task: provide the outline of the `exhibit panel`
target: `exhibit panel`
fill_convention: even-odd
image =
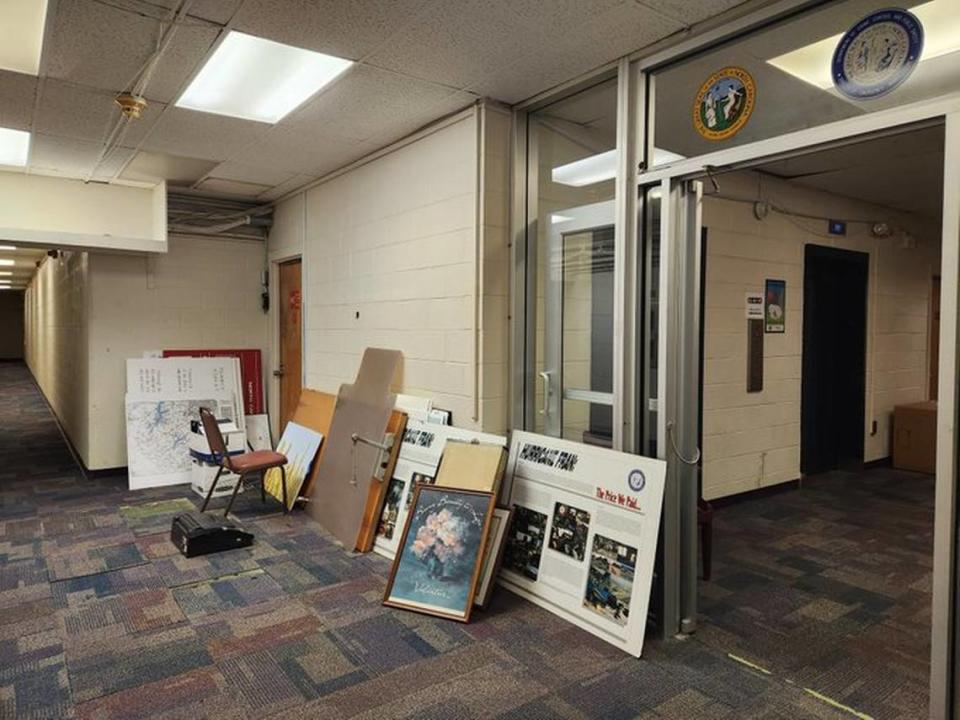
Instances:
[[[507,475],[501,490],[501,504],[513,509],[499,580],[500,584],[578,626],[637,657],[641,655],[645,633],[665,481],[666,462],[524,432],[513,433]]]
[[[390,479],[373,549],[379,554],[391,559],[395,557],[417,485],[430,485],[434,484],[445,447],[449,440],[496,445],[502,447],[507,447],[507,437],[442,425],[438,425],[410,418],[407,424],[393,477]]]

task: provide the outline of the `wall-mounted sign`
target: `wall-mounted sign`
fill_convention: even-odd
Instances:
[[[302,296],[300,290],[292,290],[289,294],[289,305],[290,309],[295,311],[301,309],[302,301]]]
[[[834,235],[846,235],[846,230],[847,226],[845,221],[830,219],[832,220],[828,220],[828,233]]]
[[[917,17],[905,9],[887,8],[870,14],[860,20],[843,35],[834,52],[831,69],[834,84],[839,92],[854,100],[878,98],[894,90],[909,77],[920,60],[924,42],[923,26]]]
[[[785,333],[785,281],[767,279],[765,293],[765,333]]]
[[[696,130],[705,139],[715,141],[728,139],[740,131],[749,119],[754,109],[756,96],[756,85],[751,75],[743,68],[732,66],[715,72],[701,85],[693,107],[693,119]]]
[[[746,293],[745,298],[745,317],[749,320],[753,319],[760,320],[764,319],[764,295],[761,293]]]

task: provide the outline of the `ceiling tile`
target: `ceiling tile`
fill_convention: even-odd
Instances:
[[[391,130],[399,124],[408,124],[411,120],[420,121],[432,108],[455,93],[448,88],[364,65],[356,65],[327,90],[310,101],[280,126],[298,133],[310,133],[304,137],[311,137],[317,133],[326,133],[339,137],[362,141]]]
[[[283,183],[258,196],[258,200],[267,201],[274,200],[297,190],[318,179],[317,177],[300,174],[294,176]]]
[[[37,83],[37,78],[29,75],[0,70],[0,127],[24,130],[30,129],[30,121],[32,117]]]
[[[533,27],[532,22],[522,22],[510,11],[508,2],[493,4],[484,0],[458,0],[458,2],[441,2],[433,4],[428,11],[418,15],[403,31],[392,37],[386,45],[368,57],[367,61],[371,64],[456,88],[465,87],[477,78],[493,74],[496,70],[529,50],[527,29]]]
[[[31,173],[54,175],[78,178],[85,178],[92,169],[101,150],[100,143],[40,134],[34,134],[31,146],[29,169]],[[132,156],[134,151],[126,148],[118,148],[99,165],[92,179],[109,181]]]
[[[196,185],[195,189],[205,192],[221,195],[241,196],[243,197],[254,198],[271,189],[270,185],[255,184],[213,177],[209,177]]]
[[[48,43],[47,74],[51,77],[116,92],[126,89],[150,55],[156,43],[160,25],[156,20],[90,0],[59,0]],[[205,56],[219,33],[219,29],[197,25],[185,25],[180,27],[160,61],[145,95],[164,102],[171,102]]]
[[[34,122],[34,129],[41,133],[98,142],[102,140],[113,125],[120,117],[120,111],[114,101],[114,93],[82,86],[73,85],[55,80],[47,80],[43,85],[39,107]],[[128,121],[122,144],[129,146],[140,142],[159,117],[164,104],[150,101],[141,119]]]
[[[206,20],[225,25],[232,17],[236,10],[244,0],[195,0],[191,5],[188,11],[188,16]],[[149,0],[153,3],[169,9],[175,9],[179,4],[180,0]]]
[[[361,58],[381,45],[427,4],[427,0],[365,0],[352,2],[341,0],[261,0],[245,3],[235,17],[233,29],[296,46],[355,60]]]
[[[722,13],[747,1],[744,0],[636,0],[637,4],[653,9],[673,19],[678,20],[684,24],[691,25]]]
[[[330,134],[319,132],[312,136],[308,136],[302,131],[293,131],[280,127],[276,127],[264,137],[230,159],[249,165],[255,165],[270,169],[317,176],[321,175],[328,171],[341,167],[369,152],[370,148],[366,144],[347,138],[338,138]]]
[[[578,26],[576,33],[564,33],[558,28],[555,35],[540,35],[538,41],[529,47],[529,53],[507,66],[483,76],[467,88],[473,92],[509,103],[519,102],[636,50],[656,42],[683,29],[681,22],[670,20],[639,5],[628,3],[621,3]]]
[[[272,169],[257,165],[249,165],[241,162],[227,161],[216,166],[210,172],[210,176],[247,183],[260,184],[272,187],[291,179],[292,173],[281,170]]]
[[[120,175],[122,179],[138,181],[154,182],[162,179],[173,185],[191,186],[205,176],[216,166],[215,162],[207,160],[201,160],[160,153],[141,151],[136,154]]]
[[[458,92],[447,96],[438,103],[423,108],[422,112],[404,118],[400,118],[385,131],[372,138],[367,144],[371,146],[371,150],[378,149],[395,142],[420,129],[442,118],[472,105],[477,99],[475,95],[467,92]]]
[[[176,155],[221,161],[230,159],[259,137],[264,136],[272,126],[266,124],[173,107],[169,107],[143,144],[144,148]]]

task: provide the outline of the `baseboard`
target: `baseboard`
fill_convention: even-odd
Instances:
[[[768,497],[795,490],[800,489],[802,481],[798,478],[793,480],[747,491],[733,495],[723,497],[708,501],[713,508],[719,508]]]
[[[881,458],[864,463],[863,468],[866,470],[881,468],[888,468],[892,467],[892,456],[886,456],[888,457]]]

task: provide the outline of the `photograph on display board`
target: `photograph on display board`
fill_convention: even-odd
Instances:
[[[579,561],[583,560],[585,555],[590,519],[590,513],[576,508],[568,504],[557,502],[555,506],[549,547]]]
[[[385,595],[384,604],[464,621],[468,620],[476,593],[479,571],[495,500],[493,494],[420,485],[416,489],[412,510],[407,522],[400,550],[395,560]]]
[[[627,626],[637,558],[637,549],[596,534],[593,539],[589,571],[583,606],[621,626]]]
[[[386,494],[386,498],[377,531],[377,535],[389,540],[393,538],[396,530],[400,506],[404,490],[406,486],[406,482],[397,478],[393,478],[390,482]]]
[[[410,487],[405,500],[405,509],[409,511],[416,488],[421,485],[433,485],[435,482],[435,478],[421,473],[413,473],[410,483]]]
[[[547,515],[515,504],[502,566],[535,582],[538,577],[547,521]]]

